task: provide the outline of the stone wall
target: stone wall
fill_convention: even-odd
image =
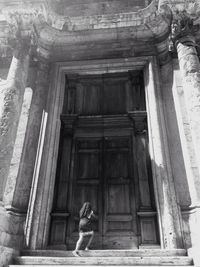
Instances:
[[[21,108],[23,100],[23,96],[24,92],[28,67],[28,59],[27,57],[20,61],[18,58],[13,57],[9,70],[8,76],[6,80],[1,81],[0,86],[1,93],[0,96],[0,133],[1,137],[0,142],[0,148],[1,152],[0,159],[0,172],[1,178],[0,197],[1,201],[3,197],[3,192],[5,188],[9,171],[10,163],[14,146],[18,124],[19,118],[21,112]]]
[[[11,262],[12,264],[12,260],[14,256],[18,256],[19,254],[20,253],[16,250],[11,248],[0,246],[0,265],[1,267],[5,267],[9,265]]]
[[[25,216],[18,214],[7,213],[3,207],[0,207],[0,266],[3,267],[7,266],[12,260],[13,256],[15,256],[19,254],[19,248],[22,247],[23,241],[23,231],[25,220]]]
[[[66,1],[61,0],[59,1],[52,1],[52,6],[56,13],[60,14],[61,15],[73,17],[74,16],[87,16],[94,15],[111,14],[116,13],[137,11],[142,8],[146,7],[149,1],[147,0],[122,0],[124,1],[116,0],[109,0],[99,1],[95,0],[79,1],[74,1],[70,0]]]

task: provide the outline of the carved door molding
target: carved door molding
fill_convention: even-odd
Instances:
[[[159,97],[161,88],[159,81],[158,66],[155,56],[123,59],[97,60],[99,61],[57,63],[52,66],[52,78],[50,92],[47,108],[48,115],[48,121],[44,147],[43,152],[43,156],[41,160],[41,165],[39,179],[35,193],[35,199],[37,199],[34,205],[34,209],[32,219],[30,223],[31,227],[30,248],[35,249],[47,248],[50,225],[51,212],[52,208],[56,169],[58,154],[60,132],[61,126],[60,118],[64,101],[65,85],[65,74],[82,74],[114,72],[122,71],[123,72],[130,70],[143,70],[146,96],[150,147],[150,153],[152,165],[154,188],[158,218],[161,248],[173,248],[182,247],[177,237],[181,237],[180,214],[175,198],[175,194],[174,185],[172,179],[168,148],[166,134],[166,127],[161,104],[161,100],[157,101]],[[168,221],[171,230],[174,236],[169,237],[169,230],[164,219],[170,214]],[[163,203],[163,197],[166,193],[166,191],[170,193],[165,199]]]

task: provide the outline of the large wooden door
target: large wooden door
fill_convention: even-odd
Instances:
[[[133,172],[132,170],[131,137],[104,137],[99,139],[93,138],[88,139],[84,138],[76,140],[75,149],[75,161],[73,177],[71,184],[71,200],[68,209],[71,214],[68,225],[67,236],[67,243],[68,247],[73,248],[78,237],[78,216],[79,210],[85,201],[90,201],[98,218],[93,221],[95,232],[95,238],[92,244],[93,248],[133,248],[138,246],[135,198]]]
[[[135,248],[141,245],[158,244],[156,208],[154,198],[150,156],[149,157],[148,140],[147,115],[145,104],[145,97],[142,72],[132,72],[96,75],[74,75],[66,77],[66,92],[61,121],[62,125],[61,130],[59,154],[57,168],[54,199],[51,215],[51,220],[49,240],[49,245],[73,249],[78,237],[79,210],[85,201],[90,201],[98,218],[94,223],[95,233],[93,248]]]

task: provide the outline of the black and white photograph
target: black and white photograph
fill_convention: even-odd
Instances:
[[[0,267],[185,267],[200,267],[200,0],[0,0]]]

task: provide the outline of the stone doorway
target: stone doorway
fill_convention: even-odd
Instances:
[[[127,117],[130,123],[128,127],[126,122],[125,127],[133,130],[141,144],[149,144],[150,149],[148,152],[152,173],[156,206],[156,210],[149,212],[142,209],[137,210],[140,233],[147,233],[150,231],[145,231],[151,223],[153,217],[158,224],[159,232],[159,241],[161,248],[170,249],[183,248],[181,226],[181,220],[179,208],[175,200],[175,190],[170,168],[169,152],[167,145],[165,120],[163,116],[163,109],[161,91],[157,61],[155,57],[143,57],[139,58],[115,59],[93,61],[58,63],[53,66],[52,71],[51,87],[47,109],[48,115],[48,121],[43,131],[46,131],[44,147],[42,142],[40,148],[43,153],[42,160],[36,161],[36,170],[40,169],[40,173],[33,178],[33,188],[38,190],[33,190],[29,202],[29,207],[26,232],[26,245],[32,249],[45,249],[49,246],[59,248],[66,249],[67,223],[69,217],[69,213],[66,206],[66,202],[56,196],[59,187],[64,190],[59,195],[66,195],[66,189],[60,181],[59,163],[62,159],[61,147],[65,146],[69,152],[65,161],[66,170],[69,172],[71,149],[72,151],[75,129],[78,120],[83,127],[82,119],[95,116],[100,117],[112,116],[113,118],[119,114],[97,115],[75,113],[77,105],[71,106],[66,104],[68,100],[73,99],[73,88],[77,88],[74,82],[79,77],[91,75],[107,75],[121,73],[140,72],[145,89],[146,111],[139,109],[133,112],[127,111],[119,105],[121,111],[121,115]],[[138,238],[140,244],[148,242],[149,237],[141,234]],[[144,120],[148,127],[144,132]],[[58,234],[53,235],[54,229],[57,229]],[[64,136],[69,136],[63,144]],[[64,107],[70,107],[69,111],[63,109]],[[100,124],[106,125],[104,119]],[[117,123],[117,128],[119,120],[113,120]],[[109,119],[107,124],[112,125]],[[88,126],[87,121],[83,125]],[[75,103],[72,100],[68,103]],[[62,202],[62,206],[57,204]],[[66,83],[66,74],[68,78]],[[79,85],[78,88],[84,88]],[[77,133],[80,132],[80,126]],[[143,180],[138,178],[139,182]],[[83,130],[85,133],[85,126]]]

